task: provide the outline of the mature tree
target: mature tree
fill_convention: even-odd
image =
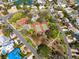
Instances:
[[[5,29],[6,28],[5,24],[0,24],[0,29]]]
[[[9,28],[10,29],[6,29],[5,27],[4,31],[4,35],[8,37],[10,37],[10,35],[13,31],[13,30]]]
[[[5,6],[8,10],[9,9],[13,6],[9,4],[4,4],[4,8]]]
[[[44,9],[42,10],[41,10],[39,14],[41,18],[45,18],[46,16],[50,15],[48,11],[49,10]]]
[[[55,23],[49,23],[50,29],[50,30],[46,32],[46,33],[48,37],[57,38],[59,32],[57,27]]]
[[[33,0],[23,0],[23,3],[30,5],[32,4]]]
[[[24,29],[19,32],[21,32],[23,36],[27,34],[27,30],[25,29]]]
[[[32,30],[31,28],[28,32],[29,34],[33,34],[34,32],[33,28]]]
[[[2,12],[3,15],[7,15],[8,13],[7,9],[4,9]]]
[[[19,5],[16,5],[16,8],[19,10],[23,8]]]
[[[18,1],[20,0],[15,0],[14,3],[14,5],[19,5],[23,3],[23,1],[22,0]]]
[[[8,2],[8,0],[1,0],[4,2]]]
[[[44,57],[48,57],[51,51],[49,47],[47,46],[48,45],[43,44],[39,45],[37,50],[38,54]]]
[[[44,19],[43,18],[39,18],[38,17],[37,22],[41,22],[39,23],[43,22]]]
[[[38,3],[33,4],[36,6],[39,11],[39,8],[40,4]]]
[[[0,6],[0,10],[4,7]]]
[[[25,13],[21,12],[15,14],[11,17],[10,22],[12,22],[10,23],[15,22],[20,19],[26,17]]]
[[[49,57],[49,59],[68,59],[66,58],[56,51],[57,52],[52,52]]]

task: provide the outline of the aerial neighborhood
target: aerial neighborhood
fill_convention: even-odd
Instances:
[[[79,59],[79,0],[0,0],[0,59]]]

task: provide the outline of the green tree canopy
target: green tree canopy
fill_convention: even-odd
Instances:
[[[10,34],[14,31],[11,29],[4,29],[4,35],[8,37],[10,37]]]
[[[10,23],[15,22],[20,19],[27,16],[24,14],[26,13],[20,12],[15,14],[11,17],[10,22],[12,22]]]
[[[43,44],[42,44],[38,46],[38,50],[37,51],[39,55],[46,57],[48,57],[48,55],[49,55],[51,51],[49,47],[47,45]]]
[[[57,38],[57,37],[59,33],[58,29],[56,25],[56,23],[49,23],[50,29],[49,33],[48,31],[47,34],[48,37]]]
[[[13,6],[10,4],[4,4],[4,6],[8,9],[9,9]]]
[[[8,0],[1,0],[4,2],[8,2]]]

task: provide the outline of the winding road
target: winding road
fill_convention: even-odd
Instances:
[[[29,48],[34,55],[35,55],[36,59],[42,59],[37,53],[37,52],[33,47],[28,44],[28,42],[26,42],[26,41],[22,36],[12,25],[7,22],[9,16],[10,18],[11,14],[9,14],[5,17],[2,17],[3,21],[4,19],[5,24],[7,24],[12,30],[13,28],[14,33],[18,36],[23,43],[24,45],[25,43],[25,46]],[[71,49],[69,45],[65,34],[62,30],[60,25],[59,24],[57,19],[54,20],[56,20],[56,24],[58,28],[61,32],[64,38],[64,42],[66,43],[68,50],[67,48],[68,54],[68,58],[71,59],[72,59],[72,54]]]
[[[11,27],[9,28],[13,29],[14,32],[23,43],[26,47],[30,49],[33,54],[35,55],[36,59],[42,59],[42,57],[40,57],[37,53],[36,49],[35,49],[31,46],[29,44],[23,37],[12,25],[7,22],[7,21],[10,15],[11,17],[11,14],[10,14],[5,17],[2,17],[0,16],[4,21],[5,24],[9,26],[7,27]]]

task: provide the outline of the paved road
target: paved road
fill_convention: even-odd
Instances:
[[[26,46],[33,52],[36,57],[36,59],[41,59],[38,55],[35,49],[30,46],[22,36],[22,35],[9,24],[5,21],[5,22],[9,27],[13,29],[15,33]],[[72,58],[71,48],[70,48],[65,34],[60,27],[61,26],[57,23],[57,19],[56,21],[56,24],[58,28],[61,32],[64,37],[64,40],[67,45],[68,51],[69,59],[73,59]],[[3,19],[6,20],[6,19],[7,18]],[[8,16],[10,16],[9,14]]]
[[[15,33],[26,46],[27,47],[33,52],[36,57],[36,59],[39,59],[40,58],[34,48],[31,47],[22,36],[22,35],[9,24],[5,21],[6,25],[7,23],[9,27],[13,29]],[[62,27],[58,24],[58,20],[56,18],[56,24],[58,28],[61,32],[64,38],[64,41],[67,45],[68,50],[67,48],[68,52],[68,56],[70,57],[67,58],[72,59],[72,54],[71,49],[69,45],[65,34],[61,28]],[[6,18],[10,17],[12,14],[8,14],[4,20],[8,20]]]
[[[68,59],[72,59],[72,54],[71,49],[69,45],[65,34],[61,28],[61,26],[59,24],[57,19],[55,19],[56,21],[57,28],[60,30],[64,38],[64,42],[66,43],[68,50],[67,48],[68,55]]]
[[[12,30],[13,28],[14,33],[16,34],[26,47],[30,49],[33,54],[35,55],[36,59],[42,59],[37,53],[37,52],[33,47],[29,45],[27,41],[23,38],[21,34],[8,23],[7,22],[6,20],[8,19],[4,17],[3,20],[4,20],[6,25],[8,25]]]

